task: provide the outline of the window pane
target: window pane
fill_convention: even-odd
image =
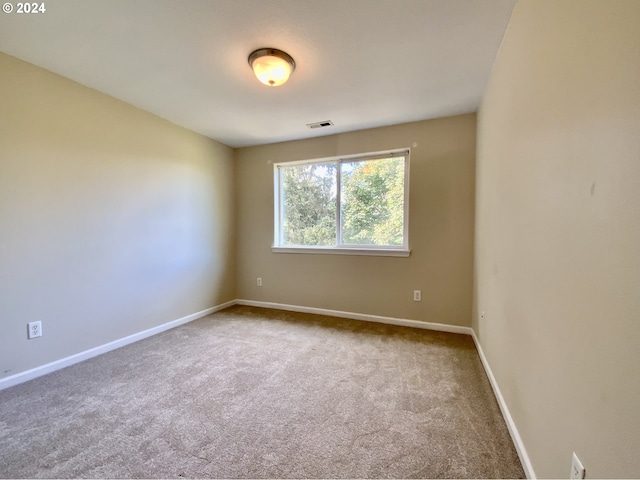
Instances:
[[[341,167],[341,208],[342,244],[390,246],[402,246],[404,228],[404,176],[405,160],[403,156],[383,159],[348,162],[343,163]]]
[[[336,164],[330,164],[311,164],[286,167],[281,166],[282,204],[283,211],[282,238],[283,245],[299,245],[336,246],[336,190]]]

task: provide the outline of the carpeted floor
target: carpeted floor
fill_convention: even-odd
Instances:
[[[194,322],[40,378],[0,392],[0,476],[14,478],[137,478],[219,477],[230,478],[524,478],[523,471],[471,337],[321,316],[247,307],[232,307]]]

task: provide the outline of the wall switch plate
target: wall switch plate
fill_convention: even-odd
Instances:
[[[414,290],[413,293],[413,300],[417,302],[421,301],[421,290]]]
[[[571,470],[570,477],[572,480],[576,480],[585,479],[586,470],[581,462],[577,456],[575,452],[573,452]]]
[[[33,322],[29,322],[28,325],[28,339],[32,339],[43,336],[42,335],[42,322],[40,321],[37,321]]]
[[[261,277],[257,277],[257,285],[258,287],[262,287],[262,279]]]

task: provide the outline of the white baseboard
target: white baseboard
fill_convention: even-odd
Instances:
[[[99,355],[152,336],[187,323],[233,305],[237,302],[233,300],[183,317],[178,319],[117,340],[108,343],[35,368],[15,374],[6,378],[0,379],[0,390],[2,390],[53,372]]]
[[[525,473],[528,479],[537,479],[536,475],[517,428],[508,408],[495,378],[475,332],[472,330],[472,336],[481,360],[488,377],[504,419],[507,426],[521,462]]]
[[[238,299],[235,304],[242,305],[269,308],[288,311],[317,314],[372,322],[402,326],[461,334],[472,335],[473,330],[469,327],[451,325],[390,317],[341,311],[319,308],[258,301]]]
[[[281,310],[324,315],[379,323],[396,325],[431,330],[471,335],[473,339],[492,388],[524,469],[527,478],[532,479],[536,478],[532,465],[521,438],[475,332],[472,328],[438,323],[425,322],[414,320],[317,308],[249,300],[236,299],[186,316],[178,319],[126,337],[17,374],[0,379],[0,390],[22,383],[138,341],[160,333],[237,304],[242,305],[277,309]]]

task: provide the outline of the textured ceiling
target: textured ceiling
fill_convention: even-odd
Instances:
[[[0,51],[13,55],[129,103],[185,127],[235,147],[309,137],[470,112],[477,110],[515,0],[319,0],[47,0],[45,14],[0,14]],[[259,83],[246,63],[249,53],[260,47],[280,48],[294,57],[297,67],[286,85],[272,89]],[[336,126],[311,131],[305,124],[330,119]]]

